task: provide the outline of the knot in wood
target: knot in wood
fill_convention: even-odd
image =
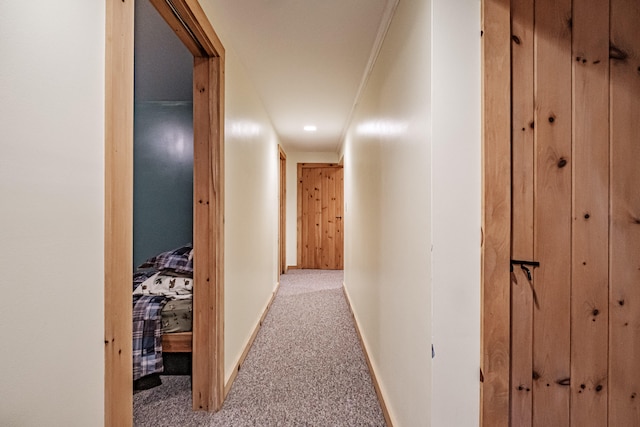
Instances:
[[[613,44],[610,44],[610,48],[609,55],[611,59],[617,60],[624,61],[628,58],[628,54],[624,51],[618,47]]]

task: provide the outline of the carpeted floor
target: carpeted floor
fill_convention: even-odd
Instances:
[[[134,426],[385,426],[384,419],[342,289],[343,271],[293,270],[281,277],[280,289],[230,392],[221,411],[214,414],[191,411],[190,377],[184,376],[162,376],[163,385],[134,394]]]

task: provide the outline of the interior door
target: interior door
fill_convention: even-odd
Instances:
[[[630,311],[629,302],[640,300],[640,264],[640,193],[638,188],[640,152],[637,136],[640,132],[640,32],[637,27],[640,11],[636,0],[512,0],[512,240],[510,426],[640,426],[640,310]]]
[[[329,164],[298,163],[298,268],[343,270],[343,169],[341,165]]]

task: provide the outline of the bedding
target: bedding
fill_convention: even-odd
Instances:
[[[158,271],[173,272],[193,277],[193,249],[190,243],[179,248],[169,251],[161,253],[147,260],[137,268],[140,269],[152,268]]]
[[[188,244],[179,248],[159,254],[145,261],[133,275],[133,377],[134,381],[151,374],[164,371],[162,356],[162,333],[190,331],[192,322],[193,256],[192,244]],[[166,307],[166,314],[162,313]]]
[[[192,299],[181,299],[177,300],[168,300],[161,312],[162,333],[167,333],[188,332],[192,331],[193,310]]]
[[[147,375],[163,371],[161,328],[161,311],[168,300],[166,296],[141,296],[134,297],[133,308],[133,379],[134,381]]]
[[[192,322],[193,316],[192,299],[181,299],[173,300],[166,296],[139,295],[134,297],[133,310],[133,381],[154,373],[163,372],[164,368],[162,356],[162,333],[188,332],[192,331]]]
[[[161,271],[150,276],[144,281],[134,290],[133,295],[155,295],[160,296],[162,295],[170,297],[173,299],[186,299],[191,298],[193,287],[193,280],[191,277],[187,277],[164,274]]]

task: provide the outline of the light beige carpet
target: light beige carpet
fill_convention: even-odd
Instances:
[[[163,386],[134,394],[134,426],[385,426],[384,419],[342,289],[343,271],[293,270],[281,277],[280,289],[221,411],[215,414],[191,412],[190,378],[183,376],[162,376]]]

